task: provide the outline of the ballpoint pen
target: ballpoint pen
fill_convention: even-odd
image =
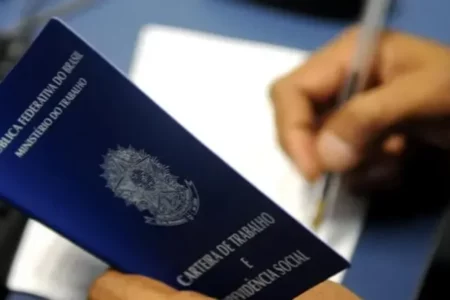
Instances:
[[[348,100],[355,94],[365,89],[370,73],[371,68],[378,49],[379,36],[385,24],[391,3],[391,0],[368,0],[364,9],[359,35],[351,67],[347,81],[339,95],[335,107],[339,107]],[[325,173],[324,184],[313,223],[313,227],[316,231],[320,227],[327,213],[332,210],[339,195],[341,183],[341,175],[337,173]]]

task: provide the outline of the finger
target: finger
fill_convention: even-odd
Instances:
[[[216,299],[208,297],[196,292],[192,291],[180,291],[174,294],[169,298],[166,300],[216,300]]]
[[[407,34],[403,32],[399,32],[387,30],[380,35],[380,47],[376,63],[376,74],[381,83],[388,83],[399,76],[407,74],[432,64],[441,65],[446,59],[448,62],[448,48],[439,44],[435,41],[421,37]]]
[[[379,157],[368,159],[351,171],[345,174],[344,179],[344,183],[346,186],[353,194],[363,196],[368,196],[373,193],[377,192],[394,190],[400,186],[402,182],[401,174],[403,161],[402,157],[387,155],[380,151]]]
[[[403,129],[408,136],[409,137],[417,141],[419,141],[431,146],[439,148],[445,150],[450,150],[450,135],[448,134],[450,131],[450,114],[442,117],[429,118],[412,122],[406,123]]]
[[[360,298],[346,288],[336,283],[330,281],[326,281],[316,286],[294,299],[295,300],[359,300]]]
[[[374,145],[366,154],[363,161],[355,168],[345,174],[344,179],[346,185],[354,194],[358,194],[363,196],[367,196],[373,193],[377,192],[394,190],[400,186],[402,182],[401,173],[403,165],[406,148],[406,137],[402,134],[391,134],[378,145]]]
[[[313,107],[313,102],[320,103],[328,100],[336,93],[346,76],[346,58],[351,55],[343,53],[349,50],[342,43],[342,38],[328,45],[310,57],[307,62],[277,82],[272,86],[270,95],[274,105],[278,136],[281,145],[307,179],[313,180],[319,176],[320,171],[315,148],[315,136],[316,116]]]
[[[382,147],[384,152],[390,155],[398,156],[402,154],[406,146],[406,138],[404,135],[398,134],[394,134],[390,136],[383,142],[383,143]]]
[[[271,93],[275,109],[275,116],[278,139],[283,149],[292,160],[302,174],[309,180],[314,180],[319,174],[319,170],[314,146],[315,142],[315,137],[313,133],[313,129],[314,115],[310,104],[307,98],[298,91],[289,79],[277,82],[273,87]]]
[[[355,166],[362,159],[365,149],[386,130],[397,123],[412,118],[417,118],[450,113],[450,76],[444,72],[435,70],[425,70],[398,78],[390,83],[360,94],[351,99],[343,107],[332,114],[326,121],[319,135],[317,145],[319,158],[324,169],[332,171],[345,171]]]
[[[179,291],[161,282],[145,277],[137,275],[127,275],[114,271],[108,271],[98,278],[91,288],[89,295],[91,300],[146,300],[150,299],[183,300],[204,300],[213,299],[195,292],[189,291]]]
[[[167,296],[176,292],[174,289],[160,282],[149,279],[144,277],[132,275],[125,275],[115,271],[111,270],[106,272],[95,281],[90,290],[90,299],[95,300],[123,300],[158,299]]]

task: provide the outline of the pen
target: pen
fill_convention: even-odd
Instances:
[[[349,75],[346,83],[337,98],[336,107],[339,107],[355,94],[365,89],[376,53],[380,34],[384,26],[390,8],[391,0],[368,0],[365,5],[358,39]],[[325,177],[324,185],[322,191],[318,204],[316,214],[313,220],[313,227],[316,231],[322,224],[327,212],[331,211],[338,197],[341,183],[341,175],[336,173],[327,173]]]

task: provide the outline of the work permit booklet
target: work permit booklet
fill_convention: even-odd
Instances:
[[[119,271],[152,277],[179,289],[197,291],[218,299],[291,299],[348,267],[349,263],[288,214],[199,141],[61,21],[53,19],[46,26],[23,58],[0,85],[0,98],[3,102],[0,112],[0,194],[32,218],[44,224]]]

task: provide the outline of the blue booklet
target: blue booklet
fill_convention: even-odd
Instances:
[[[194,290],[219,299],[291,299],[348,267],[349,263],[330,248],[247,181],[173,119],[86,42],[59,20],[53,19],[46,26],[22,59],[0,85],[0,194],[20,210],[69,239],[119,271],[144,275],[164,282],[178,289]]]

